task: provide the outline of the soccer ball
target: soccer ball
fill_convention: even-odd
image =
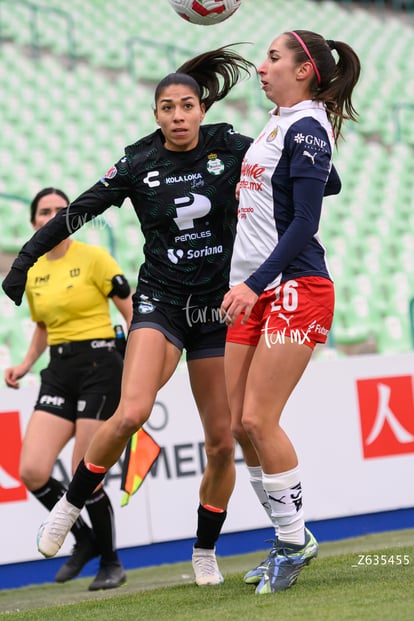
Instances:
[[[184,19],[194,24],[207,26],[216,24],[222,22],[227,19],[237,11],[241,4],[242,0],[169,0],[170,4],[177,14]]]

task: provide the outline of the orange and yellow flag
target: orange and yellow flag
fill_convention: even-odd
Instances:
[[[141,427],[130,439],[126,448],[122,471],[121,488],[124,492],[121,502],[121,506],[127,505],[131,496],[137,491],[142,484],[146,476],[160,454],[161,448],[150,435]]]

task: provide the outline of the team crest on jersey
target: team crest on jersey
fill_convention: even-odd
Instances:
[[[154,305],[150,302],[140,302],[138,306],[138,312],[141,314],[148,314],[154,311],[155,309]]]
[[[268,143],[273,141],[276,137],[278,133],[279,128],[277,127],[273,129],[271,133],[267,136],[266,141]]]
[[[224,163],[217,156],[217,154],[213,153],[208,156],[207,169],[208,172],[213,175],[221,175],[224,171]]]

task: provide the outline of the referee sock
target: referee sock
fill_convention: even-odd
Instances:
[[[213,549],[218,538],[227,515],[227,511],[207,505],[202,505],[200,504],[198,508],[198,517],[197,538],[193,548]]]
[[[37,499],[44,506],[50,511],[67,490],[62,483],[51,477],[50,477],[46,484],[40,488],[31,492]],[[91,536],[92,532],[91,530],[80,515],[70,530],[74,536],[76,541],[78,542],[82,541]]]
[[[119,560],[116,550],[115,535],[115,529],[113,509],[109,498],[103,489],[98,489],[90,498],[86,500],[85,506],[89,515],[96,540],[104,563],[111,563]]]
[[[84,460],[82,459],[77,468],[70,484],[66,495],[68,502],[81,509],[85,505],[86,501],[93,493],[103,480],[106,474],[107,470],[102,467],[91,464],[85,464]]]

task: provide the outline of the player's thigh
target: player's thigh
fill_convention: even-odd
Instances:
[[[231,437],[231,424],[230,411],[227,396],[224,373],[224,356],[195,359],[188,361],[188,367],[191,387],[197,406],[202,424],[205,432],[206,442],[216,443],[221,442],[232,442]]]
[[[224,360],[226,386],[232,419],[232,425],[234,429],[240,424],[242,413],[244,400],[245,390],[250,364],[256,348],[249,345],[227,342],[226,344]]]
[[[146,410],[151,409],[158,391],[168,380],[176,369],[181,356],[181,351],[158,330],[151,328],[142,328],[131,331],[128,337],[128,346],[124,364],[121,398],[123,405],[133,406],[133,404],[142,405]]]
[[[288,339],[282,344],[278,343],[269,347],[264,337],[261,338],[251,361],[246,386],[243,413],[243,419],[250,418],[260,418],[271,425],[278,423],[285,405],[302,375],[312,355],[312,348],[305,345],[292,342]]]
[[[61,451],[73,435],[75,427],[73,422],[53,414],[39,410],[35,410],[30,419],[24,437],[20,459],[20,472],[23,480],[38,482],[43,479],[45,483],[50,475],[57,457]]]

